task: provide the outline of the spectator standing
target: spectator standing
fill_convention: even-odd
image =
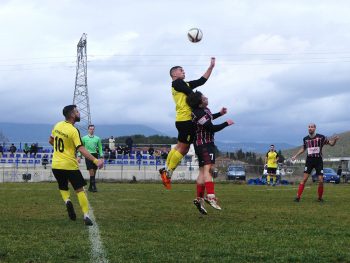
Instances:
[[[123,154],[126,155],[130,154],[129,148],[130,147],[126,146],[124,147],[123,148]]]
[[[109,160],[110,156],[110,151],[108,147],[105,147],[103,154],[103,158],[106,160]]]
[[[118,144],[116,150],[118,155],[119,154],[123,154],[123,147]]]
[[[128,137],[125,142],[129,149],[129,156],[132,152],[133,141],[131,137]]]
[[[112,135],[109,139],[109,150],[113,151],[114,149],[115,151],[115,140],[113,136]]]
[[[3,147],[4,146],[0,145],[0,157],[4,156],[3,155]]]
[[[148,150],[148,154],[151,156],[153,156],[155,150],[154,149],[152,145],[151,145]]]
[[[337,174],[339,177],[340,178],[342,178],[342,167],[340,164],[338,167]],[[345,183],[345,175],[343,178],[343,182]]]
[[[42,164],[44,168],[45,169],[46,169],[49,162],[48,157],[49,159],[48,154],[44,154],[42,158]]]
[[[12,155],[13,154],[15,153],[17,149],[15,145],[12,143],[10,147],[10,151]]]

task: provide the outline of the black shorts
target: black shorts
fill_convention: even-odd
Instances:
[[[56,169],[52,169],[52,171],[58,183],[60,191],[61,190],[68,190],[68,182],[70,182],[73,187],[74,191],[86,185],[86,182],[81,173],[80,170],[68,170]]]
[[[276,175],[277,168],[269,168],[268,166],[267,171],[267,173],[270,174]]]
[[[204,165],[215,164],[215,145],[213,144],[203,144],[205,145],[195,146],[195,152],[198,158],[199,167],[203,167]]]
[[[87,169],[88,170],[92,169],[97,170],[97,166],[91,161],[89,159],[85,158],[85,161]],[[91,153],[91,155],[92,155],[96,158],[98,158],[98,154],[96,153]]]
[[[175,125],[178,131],[178,141],[187,144],[191,144],[193,141],[194,136],[195,132],[195,128],[194,123],[190,120],[188,121],[181,121],[175,122]]]
[[[315,158],[307,158],[306,161],[304,171],[304,173],[311,174],[312,170],[315,169],[316,171],[316,175],[323,175],[323,159],[318,157],[313,157]]]

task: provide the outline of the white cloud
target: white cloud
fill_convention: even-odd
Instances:
[[[304,52],[310,45],[308,41],[302,40],[295,37],[289,38],[285,38],[279,35],[265,34],[260,34],[242,44],[241,52],[246,53],[254,53],[271,54],[275,54],[284,53],[291,54]]]

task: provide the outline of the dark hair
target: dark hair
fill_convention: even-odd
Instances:
[[[187,104],[193,109],[199,108],[199,106],[202,102],[202,93],[198,91],[195,92],[190,94],[189,94],[186,99]]]
[[[172,75],[173,71],[179,68],[183,68],[180,66],[175,66],[171,68],[169,72],[169,73],[172,78]]]
[[[271,144],[270,147],[274,147],[274,144]]]
[[[68,105],[64,107],[63,110],[63,115],[64,115],[66,119],[68,119],[70,115],[74,110],[76,107],[76,105]]]
[[[88,126],[88,130],[90,127],[95,127],[95,125],[91,124],[89,124]]]

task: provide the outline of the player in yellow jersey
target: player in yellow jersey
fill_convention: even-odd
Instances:
[[[172,94],[176,107],[176,120],[175,125],[178,131],[178,140],[177,144],[169,153],[166,160],[166,167],[159,170],[164,185],[167,189],[171,189],[171,177],[173,172],[186,154],[188,152],[194,136],[194,125],[192,121],[191,110],[186,101],[187,95],[193,93],[193,89],[204,84],[210,76],[215,65],[215,58],[212,57],[209,67],[202,77],[197,80],[186,82],[185,80],[185,70],[180,66],[175,66],[170,69],[170,75],[172,79]]]
[[[98,160],[88,152],[82,144],[79,131],[74,125],[75,123],[80,121],[80,114],[75,105],[68,105],[63,108],[63,114],[65,118],[65,121],[58,122],[53,129],[48,142],[53,146],[54,150],[52,164],[52,171],[58,183],[58,187],[67,209],[68,215],[71,220],[76,220],[76,214],[72,203],[70,199],[70,192],[68,186],[68,182],[70,182],[76,193],[82,210],[84,215],[84,223],[89,226],[93,224],[88,213],[89,212],[88,201],[84,188],[86,183],[79,169],[78,162],[76,158],[76,151],[78,151],[86,158],[90,160],[99,168],[103,167],[103,159]]]
[[[265,163],[267,167],[267,174],[268,172],[267,179],[267,184],[270,185],[270,177],[274,178],[273,179],[273,186],[277,185],[276,184],[276,179],[277,181],[276,175],[278,164],[278,162],[279,156],[275,149],[275,147],[274,145],[270,145],[270,148],[266,155],[265,159]]]

